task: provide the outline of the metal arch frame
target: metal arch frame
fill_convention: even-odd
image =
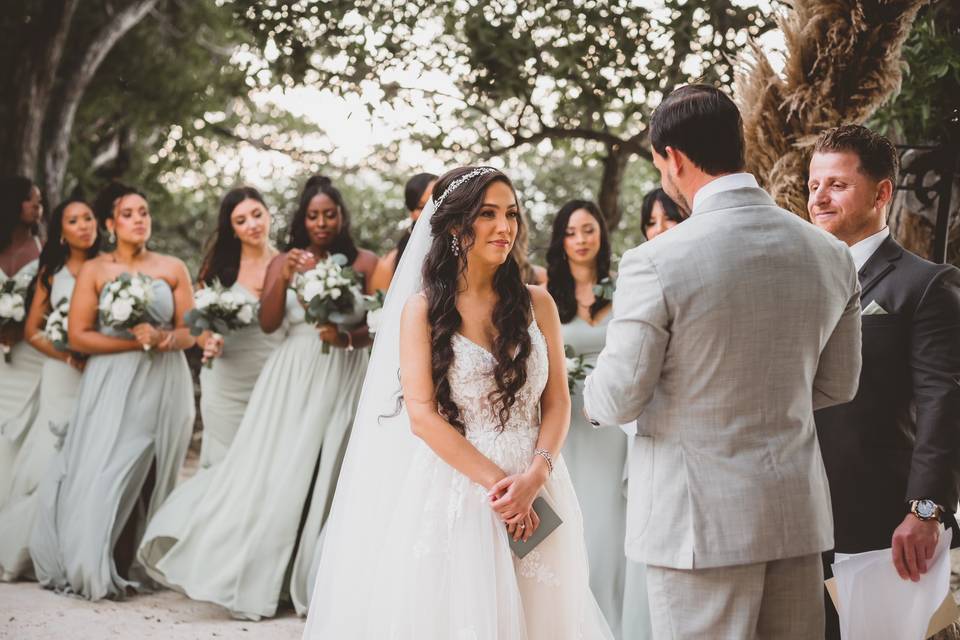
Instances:
[[[960,166],[960,144],[947,143],[943,145],[897,145],[901,159],[906,152],[912,150],[926,150],[933,154],[941,154],[940,162],[923,173],[908,173],[914,178],[906,184],[894,186],[897,191],[913,191],[921,202],[929,202],[934,195],[938,200],[937,214],[934,230],[933,261],[942,264],[946,262],[947,253],[952,187]],[[923,179],[931,171],[935,171],[939,178],[933,184],[924,186]]]

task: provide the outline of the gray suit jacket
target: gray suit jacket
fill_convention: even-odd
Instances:
[[[816,553],[832,547],[832,520],[829,491],[814,424],[813,410],[848,401],[856,394],[861,363],[859,285],[850,250],[831,235],[778,207],[762,189],[742,188],[710,195],[686,222],[625,254],[621,262],[606,346],[585,386],[585,411],[596,424],[622,424],[637,420],[638,432],[631,450],[626,541],[627,556],[647,564],[686,569],[747,564]]]

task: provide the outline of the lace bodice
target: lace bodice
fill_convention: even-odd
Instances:
[[[449,371],[449,378],[452,398],[459,408],[467,433],[468,438],[482,431],[499,432],[500,426],[497,409],[489,399],[490,393],[497,389],[493,374],[496,361],[492,353],[460,334],[455,332],[453,341],[454,361]],[[540,417],[540,399],[548,378],[548,359],[546,342],[535,321],[530,324],[531,352],[527,360],[527,382],[518,395],[504,430],[525,430],[539,427]]]

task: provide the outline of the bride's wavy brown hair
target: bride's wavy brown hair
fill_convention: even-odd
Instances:
[[[456,306],[459,278],[466,270],[468,253],[474,242],[473,224],[480,213],[487,188],[495,182],[505,183],[516,194],[512,182],[501,171],[494,170],[469,180],[449,193],[430,219],[432,242],[423,266],[422,278],[428,306],[427,317],[431,327],[432,375],[439,412],[461,435],[466,432],[459,408],[452,398],[448,374],[454,360],[453,338],[463,322]],[[528,329],[531,318],[531,296],[521,277],[520,267],[511,254],[494,274],[493,286],[498,298],[492,315],[497,336],[492,349],[497,362],[493,373],[497,388],[489,397],[496,409],[502,430],[505,426],[518,394],[527,381],[526,364],[531,351],[531,341]],[[450,183],[478,167],[462,167],[442,175],[435,185],[434,195],[444,194]],[[461,248],[459,255],[454,253],[452,242],[453,233],[458,237]],[[518,216],[518,224],[523,225],[522,217]]]

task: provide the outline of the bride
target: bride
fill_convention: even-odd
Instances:
[[[511,251],[522,222],[513,185],[503,173],[489,167],[467,168],[447,172],[436,184],[436,206],[428,205],[408,245],[390,289],[322,549],[304,638],[502,640],[604,639],[613,637],[589,589],[587,560],[580,511],[565,464],[559,454],[569,425],[570,407],[559,318],[553,301],[544,289],[525,286]],[[544,497],[563,522],[520,561],[510,549],[509,538],[528,539],[540,524],[531,504],[538,495]]]

